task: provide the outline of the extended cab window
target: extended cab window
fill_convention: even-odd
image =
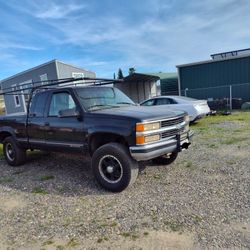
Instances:
[[[58,116],[59,111],[61,110],[74,109],[76,106],[74,101],[72,97],[69,93],[65,92],[61,92],[57,93],[54,93],[52,96],[49,111],[49,116]]]
[[[30,111],[30,115],[34,117],[43,117],[44,115],[44,109],[46,105],[47,97],[47,93],[43,92],[41,93],[37,93],[35,97],[32,99]]]

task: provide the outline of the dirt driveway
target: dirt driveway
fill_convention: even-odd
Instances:
[[[250,113],[236,113],[227,117],[222,116],[206,118],[191,127],[195,132],[194,142],[190,149],[181,153],[173,164],[169,166],[153,166],[149,163],[146,164],[147,168],[141,172],[136,182],[132,187],[121,193],[114,194],[103,191],[94,180],[91,172],[89,159],[73,156],[54,154],[50,155],[32,154],[29,158],[29,162],[23,166],[18,168],[9,167],[2,159],[0,164],[0,249],[131,249],[212,249],[216,248],[245,249],[250,249]]]

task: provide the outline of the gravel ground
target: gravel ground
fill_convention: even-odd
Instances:
[[[90,160],[82,157],[58,154],[44,155],[39,153],[31,155],[27,164],[18,168],[9,167],[2,159],[0,163],[0,249],[118,249],[194,249],[212,249],[216,248],[243,249],[250,249],[250,128],[250,119],[241,119],[237,114],[229,117],[215,118],[207,118],[192,127],[196,134],[191,148],[181,153],[175,162],[169,166],[153,166],[149,163],[145,164],[147,167],[140,174],[135,184],[124,192],[117,194],[108,193],[100,188],[93,178],[90,168]]]

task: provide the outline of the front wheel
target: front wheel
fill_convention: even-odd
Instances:
[[[132,159],[127,149],[124,145],[117,143],[109,143],[102,146],[95,151],[92,158],[92,167],[94,175],[96,179],[101,186],[107,190],[114,192],[121,192],[130,185],[134,183],[138,175],[138,163]]]
[[[23,149],[19,147],[13,137],[7,137],[3,142],[3,152],[5,159],[9,165],[14,166],[18,166],[22,164],[26,161],[26,150]]]
[[[178,155],[178,152],[175,152],[168,154],[152,159],[152,162],[159,165],[168,165],[174,162],[176,159]]]

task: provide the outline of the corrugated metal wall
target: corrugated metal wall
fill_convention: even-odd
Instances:
[[[246,57],[240,58],[220,61],[215,61],[211,63],[206,63],[197,65],[183,66],[179,66],[179,75],[180,77],[181,91],[183,95],[187,87],[188,89],[186,92],[188,96],[199,98],[228,98],[230,93],[229,88],[224,86],[233,85],[232,90],[232,96],[235,98],[241,98],[245,101],[250,101],[250,57]]]
[[[163,79],[160,80],[161,88],[161,95],[178,95],[178,79],[176,76],[175,78],[171,78]]]

